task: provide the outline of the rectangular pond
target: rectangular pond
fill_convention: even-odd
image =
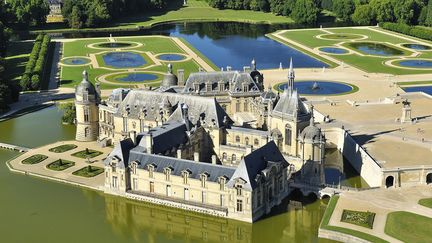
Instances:
[[[430,86],[417,86],[407,87],[401,88],[406,92],[423,92],[429,95],[432,95],[432,85]]]

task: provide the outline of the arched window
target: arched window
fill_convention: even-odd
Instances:
[[[249,145],[249,138],[247,136],[245,139],[245,145]]]
[[[233,162],[236,161],[236,155],[234,153],[232,156],[232,160]]]
[[[259,145],[259,141],[256,137],[256,139],[254,139],[254,145],[257,146]]]
[[[222,156],[222,160],[225,161],[227,160],[227,153],[224,152]]]
[[[240,137],[237,135],[235,138],[235,142],[238,143],[240,142]]]
[[[289,145],[289,146],[291,145],[292,135],[292,130],[290,125],[288,124],[286,124],[285,129],[285,145]]]

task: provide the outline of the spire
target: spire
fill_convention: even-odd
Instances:
[[[256,62],[254,58],[253,58],[251,62],[252,70],[255,70],[253,71],[257,70],[256,66]]]
[[[292,91],[294,88],[295,73],[293,67],[293,63],[292,58],[290,58],[290,62],[288,74],[288,89]]]
[[[168,73],[172,73],[172,70],[173,66],[170,62],[167,66],[168,66]]]
[[[85,82],[88,82],[88,73],[85,69],[82,74],[83,76],[83,80],[81,81]]]

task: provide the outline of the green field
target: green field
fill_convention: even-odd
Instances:
[[[282,34],[283,37],[302,45],[306,46],[308,49],[287,42],[278,38],[273,34],[268,36],[311,55],[311,49],[318,49],[322,47],[341,47],[351,52],[350,53],[339,55],[322,52],[318,59],[329,62],[326,56],[336,59],[339,61],[370,73],[385,73],[397,75],[408,74],[419,74],[432,73],[432,70],[420,69],[406,69],[389,66],[384,63],[388,61],[403,58],[407,58],[416,52],[410,49],[401,47],[400,44],[407,43],[418,43],[418,39],[398,34],[396,36],[390,35],[395,33],[386,31],[383,33],[375,31],[375,29],[382,30],[375,27],[362,28],[346,27],[341,28],[315,29],[291,30]],[[373,55],[368,54],[361,50],[355,48],[355,43],[368,43],[382,45],[390,49],[394,49],[397,54],[389,56]],[[419,53],[416,59],[428,58],[432,58],[432,51],[418,51]],[[432,42],[426,41],[422,41],[428,44],[432,45]],[[362,36],[367,38],[361,40]],[[326,38],[321,40],[319,37]],[[316,57],[318,55],[312,54]]]
[[[73,57],[83,57],[87,59],[94,55],[97,62],[98,67],[92,64],[72,66],[68,65],[62,65],[61,72],[61,87],[73,87],[79,83],[82,79],[82,71],[86,69],[89,74],[89,78],[92,83],[96,82],[97,78],[103,75],[110,74],[105,79],[110,82],[101,82],[101,88],[106,89],[130,86],[144,85],[153,87],[158,86],[163,76],[167,71],[167,63],[173,64],[173,71],[176,75],[178,69],[185,69],[185,78],[192,72],[197,72],[200,67],[196,61],[188,57],[183,61],[174,61],[172,62],[159,60],[159,63],[155,63],[150,56],[157,59],[157,54],[176,53],[186,55],[188,54],[170,38],[159,36],[146,36],[144,37],[114,37],[115,42],[124,43],[130,43],[132,46],[121,48],[102,48],[97,43],[109,43],[110,39],[106,38],[77,39],[63,44],[63,53],[62,60]],[[104,62],[103,56],[108,53],[117,51],[130,52],[142,56],[146,63],[142,66],[134,68],[122,68],[109,66]],[[120,73],[130,72],[131,69],[138,73],[142,71],[158,76],[157,80],[145,82],[124,82],[116,81],[114,77],[118,77]],[[200,57],[207,63],[216,70],[219,69],[203,55],[183,40],[181,41],[189,47]]]
[[[426,198],[424,199],[420,199],[418,203],[423,206],[430,208],[432,208],[432,198]]]
[[[386,223],[385,228],[385,233],[395,238],[405,242],[410,242],[425,243],[431,241],[430,236],[431,238],[430,230],[432,227],[432,218],[427,217],[409,212],[400,211],[398,212],[393,212],[388,214]]]
[[[249,23],[282,24],[293,23],[294,21],[290,18],[282,16],[277,16],[271,13],[266,13],[258,11],[242,10],[229,10],[231,9],[221,10],[211,7],[203,0],[187,0],[187,6],[177,7],[179,1],[183,2],[183,0],[172,1],[171,5],[167,10],[159,11],[153,11],[146,13],[121,18],[103,28],[97,28],[98,31],[112,31],[125,29],[136,30],[142,28],[149,28],[157,24],[164,23],[186,21],[190,22],[195,21],[205,22],[206,21],[243,22]],[[55,26],[51,29],[44,28],[46,29],[35,30],[34,32],[70,32],[89,31],[96,30],[91,28],[78,30],[66,28],[59,28]]]

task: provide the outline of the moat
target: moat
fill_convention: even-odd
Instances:
[[[130,201],[122,198],[107,196],[97,192],[72,186],[16,174],[9,172],[4,162],[18,155],[18,153],[6,150],[0,150],[0,159],[2,163],[0,170],[1,191],[0,198],[3,207],[0,211],[1,218],[9,223],[0,229],[3,239],[9,241],[26,242],[35,240],[54,241],[61,237],[71,242],[79,241],[84,233],[90,240],[98,242],[148,242],[153,240],[159,242],[174,242],[188,240],[199,242],[205,239],[210,242],[225,240],[243,242],[261,242],[265,240],[272,242],[286,242],[291,241],[316,242],[318,227],[326,205],[326,201],[303,197],[295,192],[279,206],[274,208],[271,215],[253,224],[250,224],[207,216]],[[74,126],[60,125],[61,112],[53,106],[48,108],[6,121],[0,122],[1,141],[31,147],[36,147],[62,140],[73,140],[75,130]],[[328,155],[326,174],[326,180],[331,184],[337,184],[340,179],[342,185],[365,186],[364,182],[345,164],[336,150]],[[21,234],[22,228],[26,228],[26,234]],[[339,173],[341,167],[344,173]]]

